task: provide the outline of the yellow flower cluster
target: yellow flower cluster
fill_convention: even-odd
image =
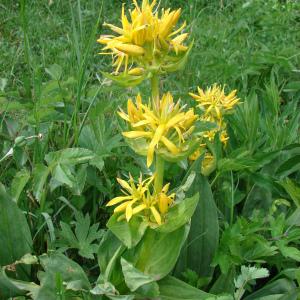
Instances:
[[[123,132],[124,136],[129,139],[143,139],[146,141],[145,146],[147,158],[147,164],[148,168],[152,164],[155,150],[168,153],[171,155],[175,156],[183,152],[187,151],[189,146],[185,142],[190,137],[193,132],[195,127],[194,124],[199,116],[194,114],[194,110],[190,109],[186,112],[182,111],[184,107],[180,107],[180,102],[175,103],[171,94],[167,93],[162,96],[157,106],[153,110],[153,105],[150,104],[146,105],[142,103],[141,95],[136,96],[136,103],[134,104],[131,99],[128,100],[127,109],[127,114],[121,110],[119,114],[124,120],[128,122],[131,128],[131,131]]]
[[[218,122],[222,120],[222,116],[227,112],[231,111],[234,107],[239,101],[239,98],[236,97],[236,90],[231,91],[227,96],[224,91],[225,87],[217,86],[219,85],[215,84],[213,86],[204,91],[204,90],[198,87],[198,94],[190,93],[191,96],[198,102],[198,106],[204,111],[204,116],[208,118],[208,121],[212,121],[212,122],[216,121]]]
[[[156,0],[149,4],[149,0],[143,0],[140,7],[135,0],[133,0],[135,8],[129,11],[131,18],[126,17],[124,5],[122,9],[121,24],[121,28],[111,24],[104,24],[118,35],[102,35],[97,41],[106,46],[102,49],[109,51],[100,54],[112,54],[114,59],[114,64],[117,74],[123,64],[126,72],[130,63],[136,62],[139,67],[129,71],[129,74],[138,75],[142,73],[144,68],[155,67],[155,64],[159,63],[163,58],[167,54],[172,50],[177,56],[178,52],[185,52],[188,48],[182,43],[187,39],[188,33],[181,33],[186,25],[184,22],[179,28],[175,29],[182,10],[180,9],[172,11],[170,9],[162,10],[161,15],[157,13]]]
[[[222,143],[226,145],[229,138],[227,134],[226,128],[226,124],[223,116],[229,113],[233,110],[234,106],[239,103],[239,99],[236,95],[236,90],[231,91],[227,96],[225,93],[225,88],[215,84],[206,90],[204,90],[198,87],[198,94],[190,93],[190,95],[198,102],[198,106],[204,113],[200,116],[200,120],[208,122],[212,122],[216,124],[218,128],[208,131],[204,132],[203,137],[209,141],[213,141],[217,132],[220,134],[219,136]],[[208,166],[212,166],[213,161],[213,157],[211,153],[207,152],[205,155],[203,165]],[[198,149],[194,154],[190,156],[190,159],[193,160],[197,159],[205,149],[206,145],[205,143],[201,144],[201,149]]]
[[[124,195],[116,197],[111,200],[107,203],[107,206],[119,205],[114,209],[114,213],[120,213],[120,219],[125,217],[128,222],[135,215],[143,213],[143,214],[148,220],[156,223],[159,225],[161,225],[163,221],[163,217],[168,211],[170,205],[174,202],[175,194],[173,193],[169,195],[167,194],[169,189],[169,184],[166,184],[159,193],[153,190],[152,183],[154,179],[154,175],[143,180],[141,176],[136,184],[130,174],[128,182],[119,178],[117,180],[123,189],[122,191]]]

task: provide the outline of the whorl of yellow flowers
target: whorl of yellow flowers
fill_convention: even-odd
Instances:
[[[236,95],[237,91],[235,90],[231,91],[229,94],[225,94],[225,87],[223,87],[216,84],[212,86],[205,90],[198,87],[198,94],[190,93],[191,96],[198,102],[198,106],[203,112],[199,119],[203,121],[216,123],[217,128],[204,132],[203,135],[204,140],[213,141],[217,133],[219,133],[219,137],[221,142],[226,145],[229,138],[227,134],[226,128],[226,124],[224,119],[224,115],[230,113],[239,102],[239,99]],[[205,169],[211,169],[211,168],[215,162],[213,156],[210,152],[207,152],[204,157],[202,171],[205,172]],[[205,142],[200,145],[200,148],[190,156],[190,160],[196,160],[205,150],[206,146]]]
[[[180,9],[172,11],[170,9],[164,10],[159,15],[156,5],[156,0],[149,2],[149,0],[143,0],[141,6],[138,5],[136,0],[133,0],[134,5],[134,9],[129,11],[129,19],[125,13],[125,6],[122,7],[121,23],[120,27],[110,24],[103,23],[117,35],[102,35],[98,40],[98,42],[105,45],[103,51],[109,51],[100,54],[112,54],[114,58],[114,64],[117,74],[123,64],[126,72],[128,68],[128,64],[134,62],[143,67],[153,66],[161,56],[167,54],[171,51],[177,53],[186,51],[188,48],[183,43],[189,34],[181,33],[186,25],[184,22],[179,28],[175,29],[182,10]],[[129,73],[133,75],[139,75],[144,70],[141,68],[134,68]]]
[[[129,123],[131,131],[123,132],[124,136],[129,139],[143,139],[146,141],[145,146],[147,158],[147,164],[148,168],[152,164],[155,150],[160,151],[167,152],[174,156],[188,150],[188,146],[185,142],[191,135],[195,129],[194,125],[198,116],[194,114],[194,110],[192,108],[185,112],[183,111],[184,106],[180,107],[180,102],[174,103],[173,96],[169,93],[165,93],[159,101],[158,107],[153,108],[154,105],[150,103],[147,105],[143,104],[140,94],[136,98],[136,104],[129,98],[127,105],[127,115],[124,111],[120,111],[119,114],[123,119]]]
[[[174,192],[168,196],[169,183],[165,185],[159,193],[154,190],[152,184],[155,175],[143,180],[141,176],[136,184],[130,174],[128,182],[119,178],[117,180],[123,189],[122,191],[124,195],[116,197],[111,200],[107,203],[107,206],[119,205],[114,209],[114,213],[120,213],[120,219],[125,218],[129,222],[133,215],[142,214],[150,221],[161,225],[163,221],[163,216],[168,212],[169,206],[173,203],[175,196]]]
[[[198,87],[198,94],[188,93],[198,102],[198,106],[202,109],[204,113],[204,117],[208,118],[208,121],[218,121],[218,122],[222,121],[223,115],[233,110],[234,106],[239,102],[239,98],[236,97],[236,90],[231,91],[227,96],[224,91],[225,87],[217,86],[219,85],[215,84],[213,86],[204,91],[204,90]]]

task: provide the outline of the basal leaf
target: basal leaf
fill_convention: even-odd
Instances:
[[[141,295],[145,297],[149,297],[153,298],[158,296],[159,294],[159,289],[157,284],[152,276],[148,275],[145,274],[137,269],[130,263],[123,258],[121,258],[121,264],[124,277],[126,284],[132,292],[136,292]]]
[[[180,274],[186,269],[190,269],[194,271],[199,275],[208,277],[211,276],[213,268],[210,266],[214,255],[218,245],[219,235],[219,228],[217,208],[214,201],[211,190],[206,178],[198,172],[197,176],[191,188],[188,192],[188,196],[194,193],[199,193],[199,201],[191,221],[191,226],[188,238],[182,250],[176,269],[176,274]]]
[[[198,289],[189,285],[186,283],[176,278],[171,276],[168,276],[163,279],[159,281],[160,297],[161,300],[201,300],[214,299],[216,298],[212,295]]]
[[[81,267],[75,262],[68,258],[62,254],[56,253],[55,252],[40,256],[40,262],[44,269],[44,272],[40,273],[40,277],[41,287],[38,292],[37,296],[35,300],[45,300],[56,299],[56,280],[58,274],[61,277],[64,283],[78,281],[77,286],[80,284],[81,289],[90,290],[91,286],[86,275]]]
[[[14,178],[11,186],[10,193],[14,201],[17,202],[21,193],[26,185],[28,181],[30,178],[30,174],[28,170],[27,169],[23,169],[17,173]]]
[[[179,255],[182,246],[188,234],[189,226],[185,225],[173,231],[165,233],[166,232],[159,232],[153,229],[148,228],[141,242],[134,251],[134,266],[139,270],[146,274],[150,275],[157,280],[161,279],[171,272],[174,267]]]
[[[18,260],[26,254],[32,252],[32,242],[31,233],[24,214],[17,206],[16,204],[5,191],[3,186],[0,186],[0,246],[0,266],[5,266],[13,263]],[[30,274],[30,270],[29,266],[24,267],[23,265],[21,269],[18,265],[15,273],[16,279],[24,279],[28,278]]]
[[[40,201],[45,195],[44,196],[45,185],[48,177],[50,173],[50,168],[42,164],[37,164],[34,169],[33,174],[33,193],[37,200]]]

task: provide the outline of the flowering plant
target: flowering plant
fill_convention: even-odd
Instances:
[[[232,111],[239,100],[236,96],[236,90],[226,95],[224,89],[216,85],[204,91],[198,87],[198,94],[189,94],[196,100],[197,106],[189,108],[179,100],[175,101],[170,92],[160,93],[160,75],[177,70],[184,65],[191,46],[185,44],[188,34],[183,32],[186,26],[186,22],[176,27],[182,10],[162,10],[160,14],[156,1],[143,0],[141,6],[134,0],[134,9],[129,11],[129,18],[125,12],[125,6],[122,6],[121,27],[104,23],[116,35],[102,35],[97,41],[104,45],[102,54],[112,54],[114,74],[103,74],[125,86],[133,86],[148,78],[151,84],[151,96],[148,101],[139,94],[134,99],[128,99],[126,110],[120,109],[118,113],[128,127],[122,133],[129,146],[139,155],[144,156],[151,175],[146,177],[142,175],[136,180],[129,174],[128,180],[116,178],[122,189],[122,194],[110,200],[106,206],[114,206],[113,214],[107,224],[107,236],[102,242],[100,248],[112,261],[102,265],[103,270],[108,268],[110,263],[114,263],[114,267],[105,279],[111,283],[121,292],[125,281],[128,290],[142,297],[158,297],[160,280],[170,273],[174,267],[189,233],[191,219],[198,205],[199,193],[192,188],[196,176],[208,175],[215,167],[215,158],[207,146],[218,136],[225,146],[228,139],[226,131],[226,123],[223,116]],[[182,185],[171,190],[171,182],[165,182],[165,162],[178,163],[184,161],[197,161],[191,167]],[[132,289],[132,273],[139,278],[148,277],[148,283],[144,283]],[[200,123],[215,123],[214,129],[201,130]],[[119,247],[119,252],[111,256],[111,247]],[[200,114],[196,113],[196,108],[200,108]],[[156,249],[154,254],[152,248]]]

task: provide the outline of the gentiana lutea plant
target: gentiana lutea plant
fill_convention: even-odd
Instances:
[[[121,25],[104,24],[112,33],[100,36],[98,42],[104,45],[100,54],[108,54],[112,56],[114,70],[111,74],[103,73],[109,78],[125,86],[133,86],[149,79],[152,93],[149,99],[144,95],[137,94],[135,99],[128,99],[126,110],[120,109],[118,113],[127,126],[127,130],[122,133],[129,146],[138,154],[145,158],[147,167],[153,172],[151,176],[142,175],[136,180],[129,173],[128,180],[117,178],[123,193],[110,200],[106,205],[114,207],[113,214],[108,222],[108,240],[116,238],[123,247],[119,254],[125,283],[130,275],[126,272],[129,263],[132,272],[142,273],[157,281],[169,274],[174,267],[189,231],[189,223],[198,202],[198,193],[191,198],[179,197],[173,191],[181,187],[171,187],[169,182],[164,182],[165,162],[178,163],[183,160],[191,162],[203,155],[201,171],[206,176],[214,170],[214,155],[207,146],[207,142],[211,143],[218,137],[225,146],[228,140],[224,115],[232,112],[239,100],[236,96],[236,90],[226,95],[224,87],[216,85],[203,91],[199,86],[197,94],[191,93],[196,107],[188,107],[178,99],[174,99],[171,92],[160,92],[160,78],[183,67],[193,44],[187,42],[188,34],[185,30],[187,24],[178,22],[182,10],[160,9],[155,1],[143,0],[140,5],[133,0],[133,9],[127,14],[123,4],[121,15]],[[158,290],[147,291],[141,287],[137,291],[143,296],[158,295]],[[201,131],[199,124],[207,122],[215,124],[211,130]],[[110,278],[105,278],[118,288],[122,283],[114,279],[117,275],[110,274]],[[152,254],[151,246],[155,248],[155,255],[161,259],[149,261]],[[105,249],[105,240],[100,248]],[[172,243],[172,252],[167,250]],[[132,288],[127,284],[127,287],[133,292]],[[199,113],[195,113],[198,106]]]

